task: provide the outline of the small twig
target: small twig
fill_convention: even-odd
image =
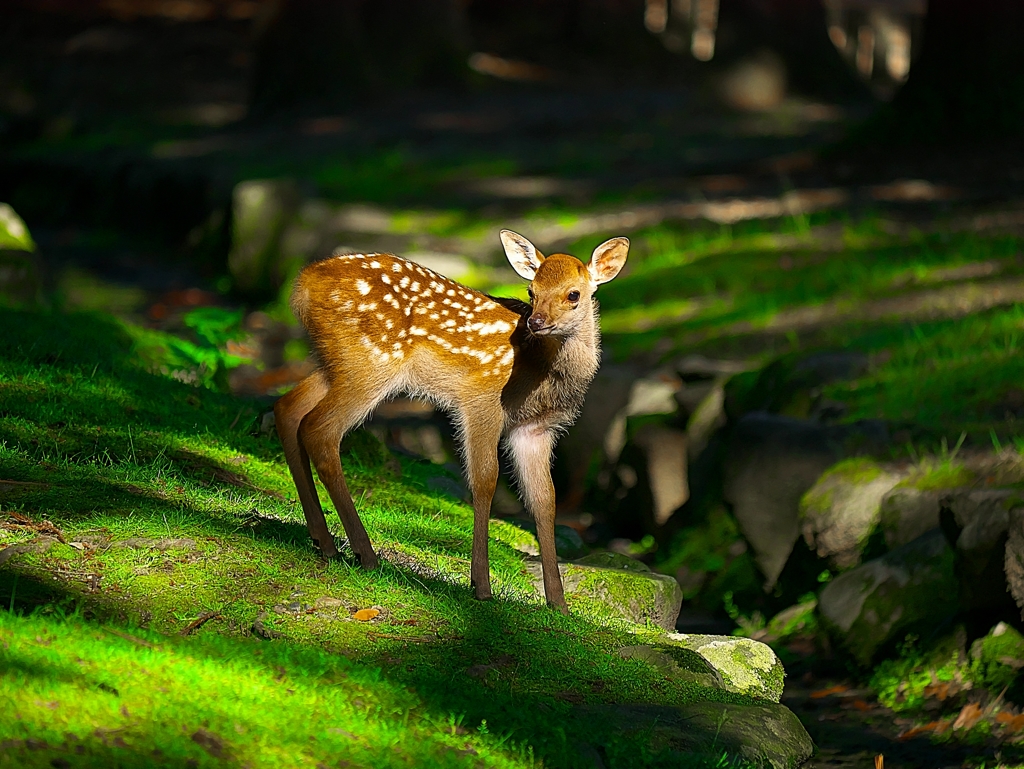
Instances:
[[[206,612],[202,614],[197,618],[191,622],[184,628],[180,631],[180,635],[185,636],[190,634],[212,619],[220,616],[221,612],[218,610],[216,611]]]
[[[107,632],[124,639],[148,648],[157,648],[154,644],[127,633],[110,628],[102,628]]]
[[[229,431],[234,429],[238,422],[244,412],[248,410],[248,407],[242,407],[232,422],[229,427]]]

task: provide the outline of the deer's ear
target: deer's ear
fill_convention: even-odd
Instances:
[[[629,240],[624,237],[617,237],[604,242],[595,249],[588,267],[591,277],[596,285],[602,284],[611,281],[620,271],[626,260],[629,247]]]
[[[500,236],[507,258],[516,272],[526,280],[532,280],[544,259],[543,255],[524,237],[510,230],[501,230]]]

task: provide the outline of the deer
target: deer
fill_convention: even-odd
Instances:
[[[345,434],[363,422],[380,402],[401,393],[430,400],[453,417],[472,499],[474,525],[471,550],[470,582],[477,599],[492,598],[488,554],[488,530],[491,506],[499,475],[499,451],[503,443],[512,464],[519,493],[536,524],[546,603],[564,613],[568,612],[555,547],[555,491],[550,472],[557,437],[575,421],[600,362],[599,316],[594,291],[619,273],[627,259],[629,240],[615,237],[596,247],[588,264],[566,253],[545,256],[528,239],[508,229],[500,231],[500,241],[514,272],[529,282],[529,304],[518,299],[493,297],[460,284],[414,262],[389,253],[340,254],[307,265],[296,278],[290,306],[307,331],[320,365],[274,405],[276,426],[311,537],[325,558],[339,555],[312,478],[311,462],[339,515],[351,550],[362,567],[375,570],[379,561],[353,503],[342,468],[339,447]]]

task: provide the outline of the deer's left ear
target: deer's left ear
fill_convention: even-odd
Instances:
[[[626,260],[629,247],[629,240],[624,237],[617,237],[604,242],[595,249],[588,267],[589,272],[595,284],[599,285],[610,281],[619,273]]]
[[[510,230],[501,230],[500,236],[507,258],[517,273],[525,279],[532,281],[540,265],[544,261],[544,257],[528,239]]]

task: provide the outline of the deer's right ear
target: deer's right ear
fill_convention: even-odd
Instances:
[[[500,236],[507,258],[516,272],[526,280],[533,280],[538,269],[544,257],[526,238],[510,230],[501,230]]]

